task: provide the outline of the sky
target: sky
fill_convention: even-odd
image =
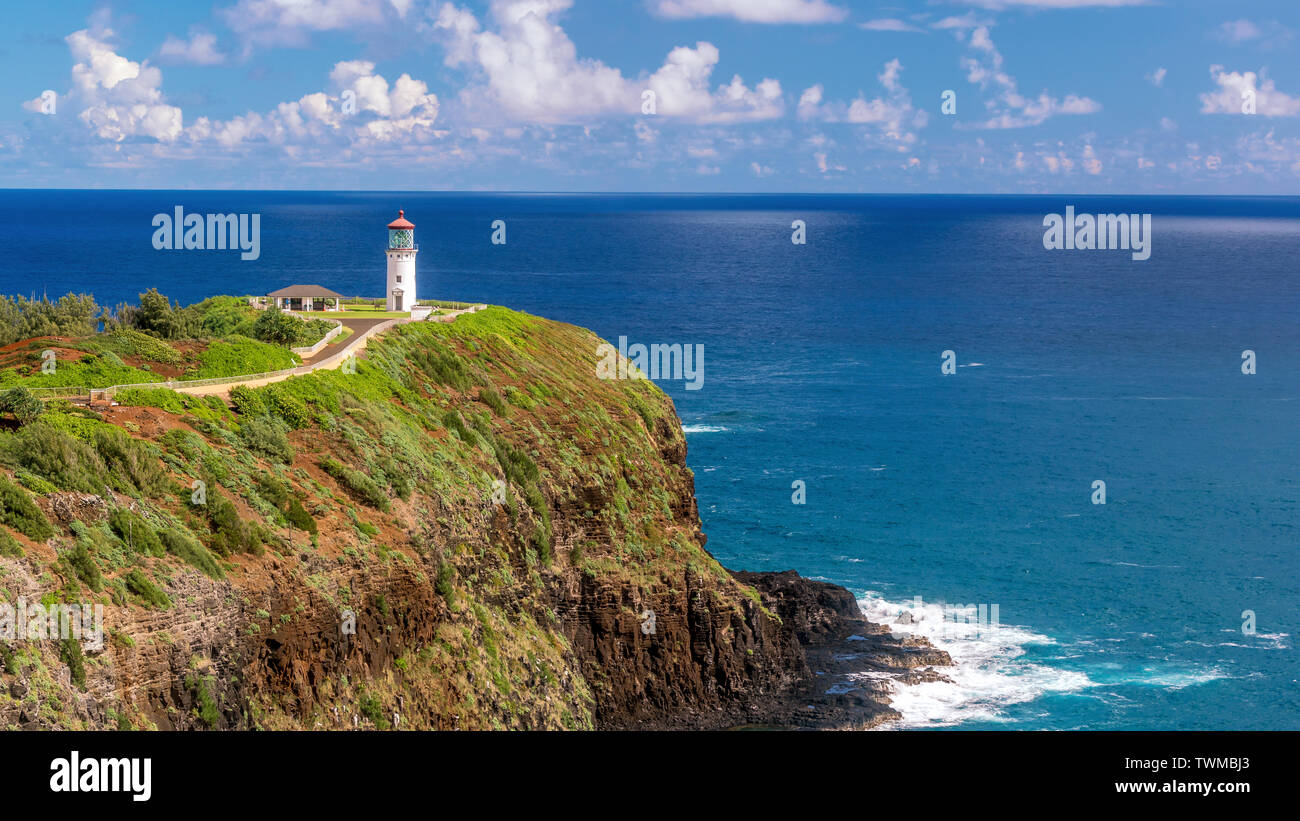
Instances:
[[[520,191],[1300,194],[1300,2],[1286,0],[924,0],[891,3],[827,0],[279,0],[42,2],[10,0],[0,51],[0,188],[177,188]]]

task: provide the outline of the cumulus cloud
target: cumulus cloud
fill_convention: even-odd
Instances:
[[[824,87],[819,83],[802,91],[797,108],[797,116],[805,121],[841,122],[875,126],[880,136],[884,139],[898,144],[899,151],[917,139],[912,129],[925,127],[929,117],[924,110],[917,110],[913,105],[908,91],[901,82],[903,67],[900,60],[896,58],[885,64],[877,79],[886,92],[869,100],[862,92],[849,103],[824,100]]]
[[[188,138],[200,142],[211,140],[229,148],[247,142],[265,142],[281,145],[309,143],[332,138],[346,143],[426,141],[437,136],[433,130],[439,111],[439,98],[429,92],[426,84],[403,73],[391,86],[385,77],[374,72],[375,65],[367,60],[337,62],[330,74],[334,92],[314,92],[294,101],[280,103],[276,108],[264,113],[251,112],[225,120],[213,121],[201,117],[187,132]]]
[[[654,0],[651,7],[656,15],[671,19],[710,17],[728,17],[747,22],[768,23],[831,23],[843,21],[847,15],[847,10],[821,0]]]
[[[1253,96],[1255,103],[1256,114],[1268,117],[1290,117],[1300,114],[1300,98],[1293,97],[1277,89],[1272,79],[1265,76],[1262,70],[1258,76],[1254,71],[1239,72],[1227,72],[1222,65],[1211,65],[1209,74],[1217,86],[1215,90],[1199,95],[1202,114],[1244,114],[1243,104],[1246,99]]]
[[[446,3],[437,12],[434,27],[446,45],[446,63],[452,67],[465,66],[480,73],[485,82],[462,90],[461,103],[481,116],[496,115],[519,121],[554,124],[571,123],[605,115],[641,113],[644,91],[653,91],[656,116],[678,117],[706,124],[768,119],[782,115],[784,108],[780,85],[775,79],[764,79],[751,89],[737,74],[727,83],[711,89],[711,75],[719,59],[718,49],[707,41],[672,49],[661,68],[639,80],[625,77],[621,71],[598,60],[578,57],[575,44],[553,18],[570,7],[573,0],[496,0],[491,4],[492,28],[484,27],[471,11]]]
[[[168,62],[210,66],[223,63],[227,58],[217,46],[216,36],[208,32],[197,30],[192,32],[188,41],[169,34],[159,50],[159,58]]]
[[[162,76],[161,70],[144,62],[133,61],[117,53],[112,43],[113,31],[106,27],[76,31],[65,38],[74,61],[71,73],[73,87],[61,104],[79,110],[78,117],[98,138],[118,142],[132,138],[148,138],[166,142],[176,140],[183,128],[181,109],[167,103],[161,90]],[[31,110],[39,98],[24,105]]]
[[[1159,67],[1151,73],[1146,75],[1146,79],[1153,85],[1157,87],[1161,87],[1167,74],[1167,70],[1163,67]]]
[[[1004,70],[1003,57],[991,39],[988,26],[980,25],[971,30],[967,44],[974,56],[962,57],[961,63],[969,82],[993,94],[984,104],[991,115],[973,127],[988,129],[1007,129],[1035,126],[1056,115],[1073,115],[1093,113],[1101,109],[1101,104],[1087,97],[1070,94],[1061,99],[1051,96],[1045,91],[1033,98],[1019,93],[1015,78]],[[958,29],[958,38],[966,39],[963,31]]]

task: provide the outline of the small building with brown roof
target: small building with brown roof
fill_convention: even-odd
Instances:
[[[263,298],[253,300],[256,307],[265,308],[273,305],[283,310],[308,311],[332,311],[341,309],[340,301],[344,298],[341,294],[316,284],[295,284],[272,292]]]

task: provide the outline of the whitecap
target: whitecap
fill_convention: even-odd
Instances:
[[[727,432],[729,429],[723,426],[715,426],[699,424],[694,424],[690,425],[683,425],[682,429],[684,434]]]
[[[891,705],[903,715],[901,720],[889,726],[903,728],[950,726],[971,721],[1009,721],[1004,709],[1010,705],[1030,701],[1050,693],[1072,693],[1097,685],[1086,674],[1022,660],[1027,645],[1056,644],[1051,638],[1014,625],[969,624],[945,620],[945,610],[938,604],[894,603],[869,592],[858,604],[869,620],[887,625],[895,635],[916,635],[926,637],[933,645],[948,652],[956,666],[935,669],[952,681],[908,685],[892,682]],[[894,623],[904,611],[911,615],[911,624]]]

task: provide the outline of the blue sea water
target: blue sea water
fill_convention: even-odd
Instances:
[[[187,304],[214,293],[260,293],[295,282],[317,283],[347,294],[379,295],[384,286],[384,226],[401,207],[417,226],[419,297],[493,302],[589,327],[608,339],[704,345],[704,387],[663,380],[684,422],[709,549],[729,568],[788,570],[846,585],[873,616],[891,621],[904,607],[926,617],[913,629],[931,636],[960,662],[953,681],[900,689],[895,698],[909,727],[1053,729],[1300,729],[1300,669],[1293,646],[1300,615],[1298,470],[1300,391],[1300,199],[1157,197],[727,196],[482,195],[280,192],[0,191],[0,292],[32,294],[88,291],[103,303],[131,300],[151,285]],[[154,251],[150,219],[178,205],[190,212],[261,213],[261,258],[242,262],[236,252]],[[1138,262],[1122,251],[1046,251],[1042,218],[1069,205],[1081,213],[1152,213],[1152,257]],[[980,630],[945,624],[935,605],[997,604],[1000,628]],[[507,244],[491,245],[492,221],[506,220]],[[807,245],[791,244],[792,220],[807,224]],[[942,375],[940,353],[955,351],[957,374]],[[1240,371],[1245,349],[1257,352],[1258,374]],[[1106,482],[1107,504],[1092,504],[1094,480]],[[794,481],[806,483],[806,504],[791,503]],[[1247,610],[1255,613],[1256,633],[1242,630]]]

